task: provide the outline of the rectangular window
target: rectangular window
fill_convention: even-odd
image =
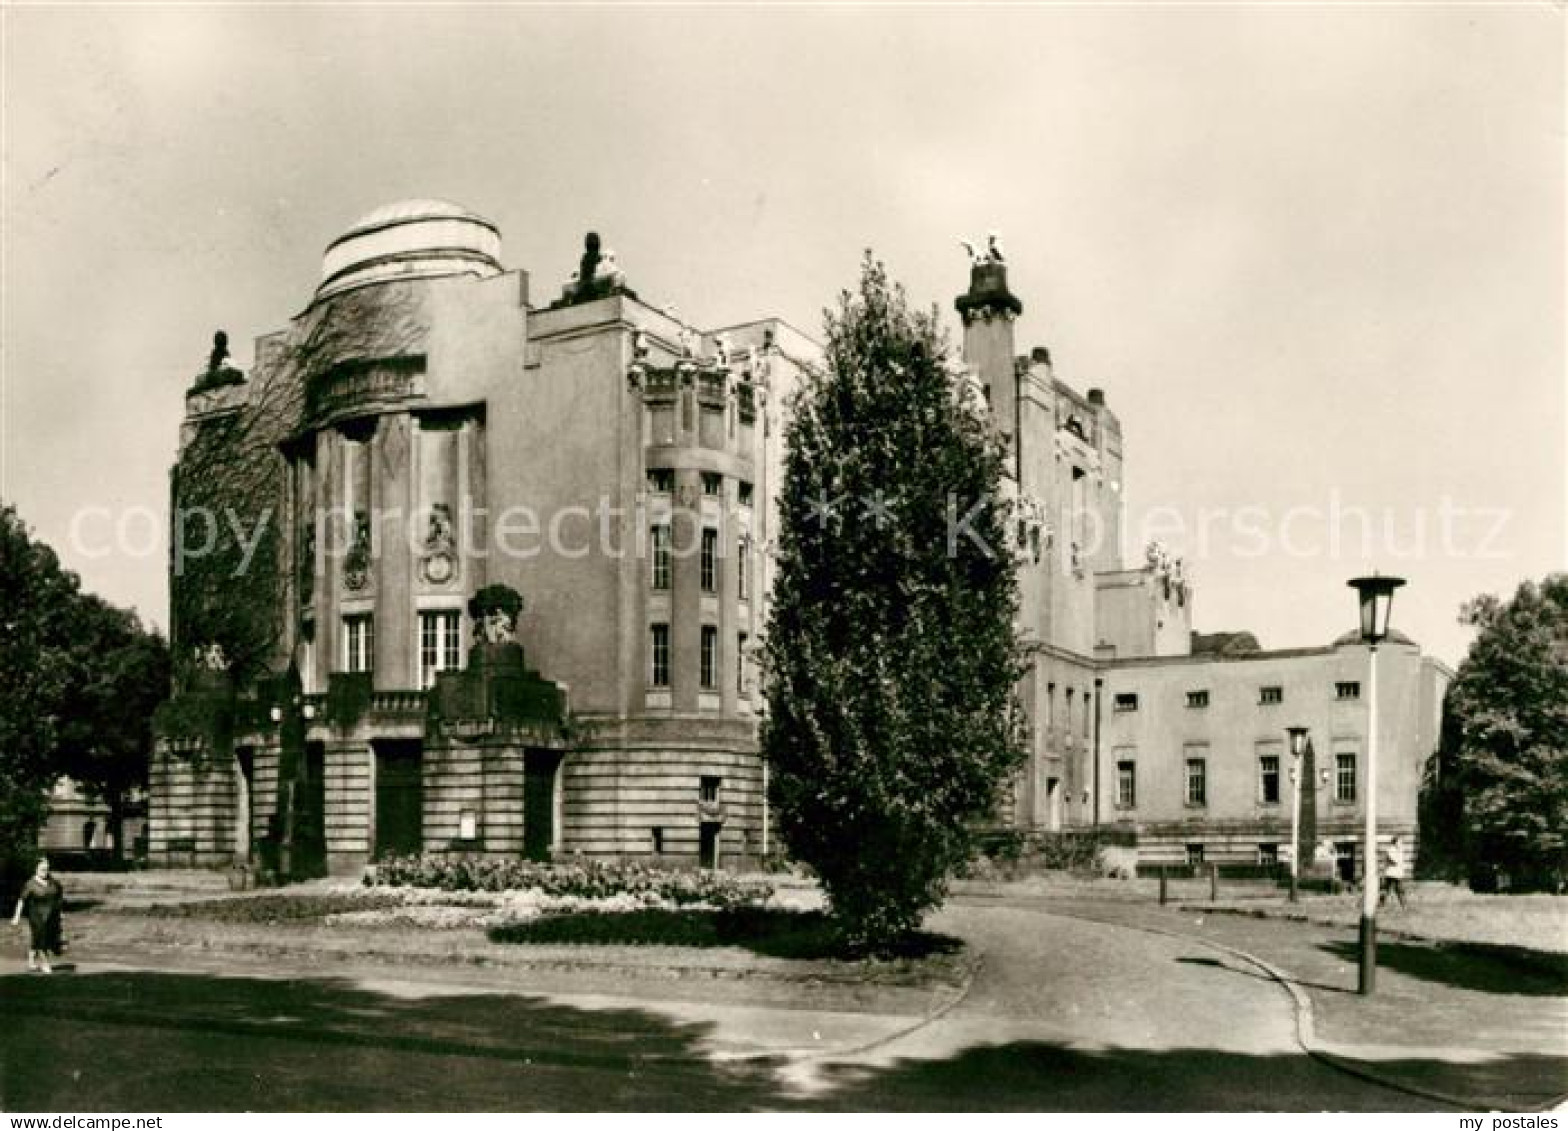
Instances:
[[[1117,784],[1116,807],[1122,809],[1133,809],[1136,805],[1136,767],[1134,761],[1119,761],[1117,765]]]
[[[736,563],[737,585],[737,595],[739,600],[744,601],[749,600],[749,572],[748,563],[751,541],[749,535],[741,535],[738,541],[738,550]]]
[[[1187,691],[1186,699],[1188,708],[1205,708],[1209,706],[1209,694],[1208,690]]]
[[[714,497],[721,496],[723,492],[723,477],[720,473],[702,472],[701,477],[702,493],[706,496]]]
[[[673,469],[650,469],[647,473],[647,483],[649,491],[656,493],[673,493],[675,484],[675,474]]]
[[[743,696],[746,694],[746,649],[748,638],[747,633],[739,633],[737,642],[736,687],[737,693]]]
[[[1335,757],[1336,765],[1335,800],[1342,803],[1355,803],[1357,795],[1356,755],[1352,753],[1337,753]]]
[[[719,800],[722,778],[718,776],[711,776],[703,775],[700,780],[699,795],[701,801],[710,804],[715,803]]]
[[[738,501],[739,505],[749,507],[753,505],[753,487],[752,483],[745,481],[738,482]]]
[[[1340,681],[1335,684],[1337,700],[1360,700],[1360,683],[1356,681]]]
[[[1265,705],[1279,704],[1283,702],[1283,690],[1281,686],[1265,686],[1260,688],[1259,695],[1259,703]]]
[[[653,624],[650,629],[650,656],[651,660],[650,685],[656,687],[668,687],[670,682],[670,629],[668,624]]]
[[[347,616],[343,618],[344,639],[343,670],[349,672],[368,672],[372,670],[374,641],[373,618],[368,614]]]
[[[1256,861],[1259,866],[1272,867],[1279,863],[1279,845],[1275,843],[1260,843],[1257,847],[1257,856]]]
[[[1200,843],[1190,843],[1185,846],[1186,860],[1189,867],[1201,867],[1204,863],[1204,845]]]
[[[1185,798],[1187,806],[1198,807],[1206,806],[1206,758],[1187,758],[1185,766]]]
[[[1137,693],[1116,693],[1113,708],[1116,713],[1138,711],[1139,701]]]
[[[671,547],[672,529],[669,524],[655,524],[650,529],[650,541],[652,561],[651,585],[654,590],[667,590],[671,588]]]
[[[1264,755],[1259,758],[1259,799],[1264,804],[1278,804],[1280,799],[1280,758],[1275,755]]]
[[[461,621],[458,609],[420,612],[420,686],[427,689],[434,684],[436,675],[439,671],[456,670],[460,665],[461,633]]]
[[[701,630],[701,642],[700,665],[701,686],[705,689],[717,689],[717,653],[718,631],[714,626],[703,626]]]
[[[700,564],[701,587],[703,592],[712,593],[717,592],[717,570],[718,530],[711,528],[704,528],[701,535]]]

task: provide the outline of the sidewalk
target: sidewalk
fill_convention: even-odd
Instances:
[[[1203,906],[1165,907],[1143,902],[1059,898],[1028,899],[1040,911],[1200,939],[1262,960],[1275,974],[1259,971],[1238,954],[1215,961],[1242,976],[1281,977],[1304,1007],[1300,1035],[1310,1051],[1347,1069],[1421,1093],[1509,1111],[1551,1107],[1568,1095],[1568,997],[1560,980],[1491,955],[1429,941],[1380,937],[1376,992],[1367,998],[1357,994],[1357,931],[1352,927],[1224,913]],[[1007,898],[998,893],[979,898]]]
[[[287,1036],[289,1025],[276,1016],[258,1021],[259,1000],[274,1014],[288,1013],[291,1000],[303,993],[318,999],[324,986],[408,1002],[459,999],[493,1003],[513,999],[574,1011],[578,1015],[651,1014],[703,1034],[698,1051],[715,1060],[846,1055],[894,1038],[928,1021],[911,998],[899,1001],[905,1011],[864,1008],[829,1008],[798,993],[792,1001],[750,1000],[730,985],[677,985],[669,981],[609,977],[586,966],[549,973],[496,966],[417,965],[343,959],[325,964],[284,958],[170,949],[155,952],[84,947],[50,979],[34,975],[7,989],[12,998],[27,998],[34,1013],[53,1010],[134,1024],[150,1020],[141,1014],[153,1005],[124,997],[123,978],[141,974],[203,977],[203,992],[156,1005],[156,1023],[217,1033]],[[444,1039],[443,1033],[390,1035],[375,1021],[340,1011],[330,1018],[339,1037],[421,1044]],[[517,1059],[528,1052],[508,1031],[491,1032],[480,1024],[462,1030],[466,1049],[493,1047]],[[257,984],[275,982],[276,991],[259,991]]]

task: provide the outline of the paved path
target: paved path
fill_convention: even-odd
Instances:
[[[1310,1013],[1309,1037],[1314,1047],[1347,1067],[1421,1092],[1458,1098],[1474,1106],[1526,1111],[1560,1102],[1568,1093],[1568,988],[1550,977],[1488,957],[1431,944],[1385,939],[1380,942],[1377,989],[1371,997],[1357,995],[1356,931],[1344,927],[1152,906],[1147,903],[1034,899],[1009,892],[1006,906],[1166,932],[1247,952],[1283,972],[1306,999]],[[1232,979],[1259,979],[1262,973],[1246,962],[1212,951],[1208,959]],[[999,900],[970,895],[963,902],[989,907]]]
[[[933,926],[969,938],[986,959],[965,1000],[935,1021],[900,1013],[783,1008],[777,1003],[738,1003],[723,982],[686,980],[635,996],[596,992],[590,975],[573,993],[558,983],[546,992],[521,971],[325,967],[159,957],[157,970],[131,955],[86,955],[75,975],[0,977],[0,1105],[10,1110],[395,1110],[657,1109],[1431,1110],[1440,1106],[1341,1073],[1306,1055],[1295,1041],[1292,1000],[1277,983],[1228,969],[1222,953],[1199,942],[1055,915],[1045,908],[963,904],[944,911]]]

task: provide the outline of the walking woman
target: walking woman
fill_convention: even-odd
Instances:
[[[37,864],[34,875],[23,888],[12,919],[12,926],[18,925],[25,910],[28,919],[30,934],[28,961],[28,969],[52,973],[49,956],[59,954],[61,949],[61,910],[63,903],[63,887],[51,874],[48,860],[42,857]]]

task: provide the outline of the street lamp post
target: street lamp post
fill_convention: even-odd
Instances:
[[[1360,638],[1369,646],[1368,721],[1366,783],[1362,909],[1360,921],[1359,972],[1358,993],[1368,996],[1374,992],[1376,963],[1376,914],[1380,892],[1376,836],[1378,725],[1377,655],[1379,642],[1388,635],[1390,613],[1394,592],[1405,583],[1404,579],[1375,575],[1351,579],[1347,584],[1357,590],[1360,616]]]
[[[1290,778],[1292,786],[1291,831],[1291,848],[1289,882],[1289,901],[1295,903],[1298,899],[1299,860],[1301,850],[1299,826],[1300,818],[1303,760],[1307,745],[1308,727],[1292,726],[1287,728],[1291,757]]]

